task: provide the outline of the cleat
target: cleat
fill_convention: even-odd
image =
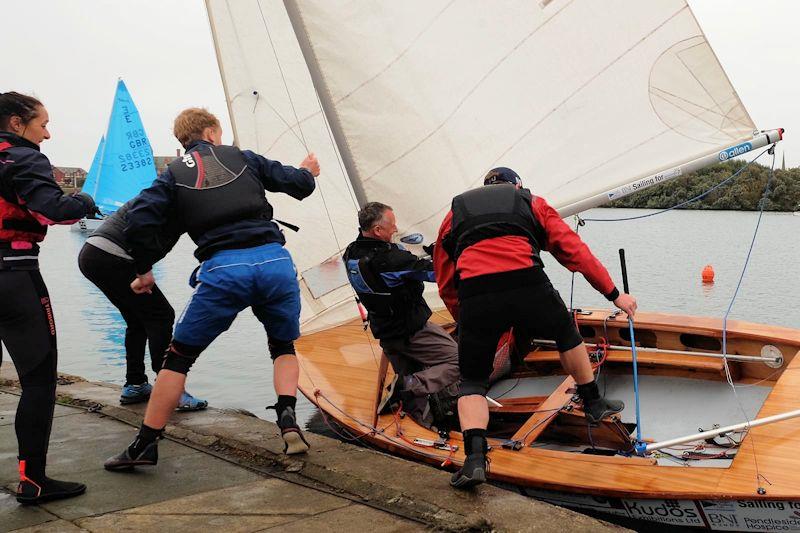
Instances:
[[[124,405],[140,403],[147,401],[149,398],[153,389],[152,385],[145,381],[144,383],[136,385],[134,384],[129,384],[124,386],[120,397],[120,404]]]
[[[111,471],[127,471],[131,470],[136,466],[152,466],[157,464],[158,458],[158,451],[157,442],[153,442],[147,445],[138,455],[134,456],[131,454],[131,450],[137,442],[136,440],[119,454],[106,460],[104,464],[105,469]]]
[[[185,390],[182,394],[177,407],[176,406],[176,410],[184,412],[189,411],[196,411],[206,409],[208,405],[208,402],[194,397]]]
[[[450,485],[455,488],[462,489],[467,489],[486,482],[487,461],[485,455],[478,453],[468,455],[461,469],[451,476]]]
[[[600,422],[605,418],[618,413],[624,409],[624,402],[617,400],[608,400],[604,398],[597,398],[593,400],[584,401],[584,411],[586,419],[592,424],[596,424]]]

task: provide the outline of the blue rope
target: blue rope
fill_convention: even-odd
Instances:
[[[760,158],[763,154],[770,150],[768,147],[752,160],[746,163],[744,166],[729,177],[701,194],[695,197],[665,209],[642,215],[618,218],[604,218],[600,219],[592,218],[583,218],[584,221],[599,222],[611,222],[635,220],[646,218],[661,214],[672,210],[677,209],[703,198],[715,190],[728,183],[750,166],[754,162]]]
[[[636,429],[637,435],[634,447],[636,451],[639,455],[643,455],[647,445],[643,443],[642,436],[640,409],[640,404],[638,372],[637,350],[635,340],[633,319],[629,317],[628,322],[631,342],[632,358],[633,382],[634,387],[635,403]]]

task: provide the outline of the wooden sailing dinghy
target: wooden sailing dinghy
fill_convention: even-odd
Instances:
[[[703,526],[727,525],[737,530],[767,519],[782,520],[796,528],[800,498],[797,452],[800,418],[667,447],[644,457],[634,455],[631,444],[634,422],[628,323],[620,316],[606,320],[611,311],[596,310],[579,316],[580,327],[591,349],[607,333],[609,345],[599,383],[611,397],[627,401],[620,419],[608,419],[598,427],[589,428],[574,398],[574,382],[560,370],[557,353],[549,344],[538,344],[512,376],[494,385],[488,394],[503,407],[491,407],[489,478],[517,487],[526,494],[567,505],[676,524]],[[719,320],[641,312],[636,321],[643,424],[647,441],[660,441],[705,429],[733,424],[745,419],[725,377],[724,362],[720,357],[721,333]],[[460,464],[464,457],[461,436],[453,431],[447,441],[408,418],[381,414],[374,423],[380,349],[358,319],[339,327],[301,337],[297,345],[302,362],[301,389],[322,411],[366,443],[397,454],[439,466]],[[728,364],[748,419],[753,420],[800,409],[800,360],[794,357],[800,347],[800,331],[740,322],[731,322],[728,329]]]
[[[459,432],[444,440],[407,418],[375,414],[386,368],[379,346],[359,321],[340,255],[355,235],[357,208],[370,200],[391,204],[403,234],[418,232],[433,238],[453,196],[479,184],[486,170],[499,165],[515,168],[530,188],[568,216],[728,158],[767,148],[780,140],[781,130],[758,131],[735,92],[685,0],[632,1],[550,0],[497,2],[429,0],[369,3],[340,0],[256,0],[249,2],[205,0],[237,142],[273,158],[296,162],[313,149],[324,166],[318,193],[300,204],[279,195],[270,196],[278,217],[298,224],[302,230],[286,237],[301,279],[304,336],[297,342],[302,392],[326,414],[366,443],[420,461],[455,469],[464,457]],[[539,340],[511,377],[495,384],[489,394],[499,405],[492,408],[489,478],[539,498],[643,519],[721,529],[800,528],[800,419],[791,418],[800,407],[796,354],[800,346],[800,331],[729,321],[723,350],[723,320],[641,313],[635,321],[642,417],[635,429],[631,344],[626,321],[600,309],[576,317],[589,347],[601,344],[596,362],[607,395],[627,401],[622,415],[590,429],[574,399],[574,384],[563,372],[551,344]],[[640,454],[631,448],[636,429],[643,433]]]

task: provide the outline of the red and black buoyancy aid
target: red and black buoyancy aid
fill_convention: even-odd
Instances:
[[[0,187],[0,242],[19,242],[36,243],[40,242],[45,238],[47,227],[41,224],[24,206],[24,202],[10,192],[11,188]],[[7,142],[0,142],[0,153],[5,151],[14,145]]]
[[[458,258],[465,249],[485,239],[514,235],[525,237],[531,245],[531,253],[536,263],[541,264],[539,257],[541,249],[540,243],[544,237],[544,230],[533,214],[531,207],[532,195],[528,189],[517,189],[513,185],[496,184],[473,189],[455,197],[452,202],[452,222],[451,231],[443,241],[443,247],[454,263],[458,263]]]
[[[177,208],[178,216],[186,229],[193,238],[219,226],[240,220],[254,218],[268,220],[272,220],[273,211],[265,196],[264,186],[257,177],[249,168],[239,149],[232,146],[203,146],[198,149],[172,161],[168,167],[176,182]]]

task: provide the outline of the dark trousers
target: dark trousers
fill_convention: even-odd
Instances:
[[[515,337],[521,346],[528,344],[532,338],[555,339],[559,352],[565,352],[581,344],[583,340],[570,313],[558,293],[549,281],[533,285],[525,285],[509,289],[459,297],[460,310],[459,317],[459,366],[462,378],[462,393],[475,394],[484,394],[488,387],[498,343],[504,333],[513,327]]]
[[[420,330],[410,337],[386,339],[381,339],[380,344],[396,374],[411,377],[409,389],[414,395],[422,397],[442,391],[449,386],[455,385],[459,381],[458,358],[458,349],[456,341],[440,326],[428,321]]]
[[[16,367],[22,391],[16,414],[15,425],[19,449],[19,458],[40,465],[42,475],[47,452],[55,402],[57,354],[56,333],[54,318],[46,286],[38,270],[16,271],[0,270],[0,339],[9,353]],[[3,353],[0,349],[0,363]]]
[[[144,361],[145,348],[148,341],[152,368],[156,373],[162,368],[164,355],[170,343],[175,315],[174,310],[157,286],[153,287],[152,294],[135,294],[129,286],[136,277],[134,264],[130,261],[110,254],[90,244],[84,244],[79,256],[79,267],[84,276],[97,286],[120,312],[127,325],[125,336],[126,364],[126,384],[140,384],[147,380]]]

